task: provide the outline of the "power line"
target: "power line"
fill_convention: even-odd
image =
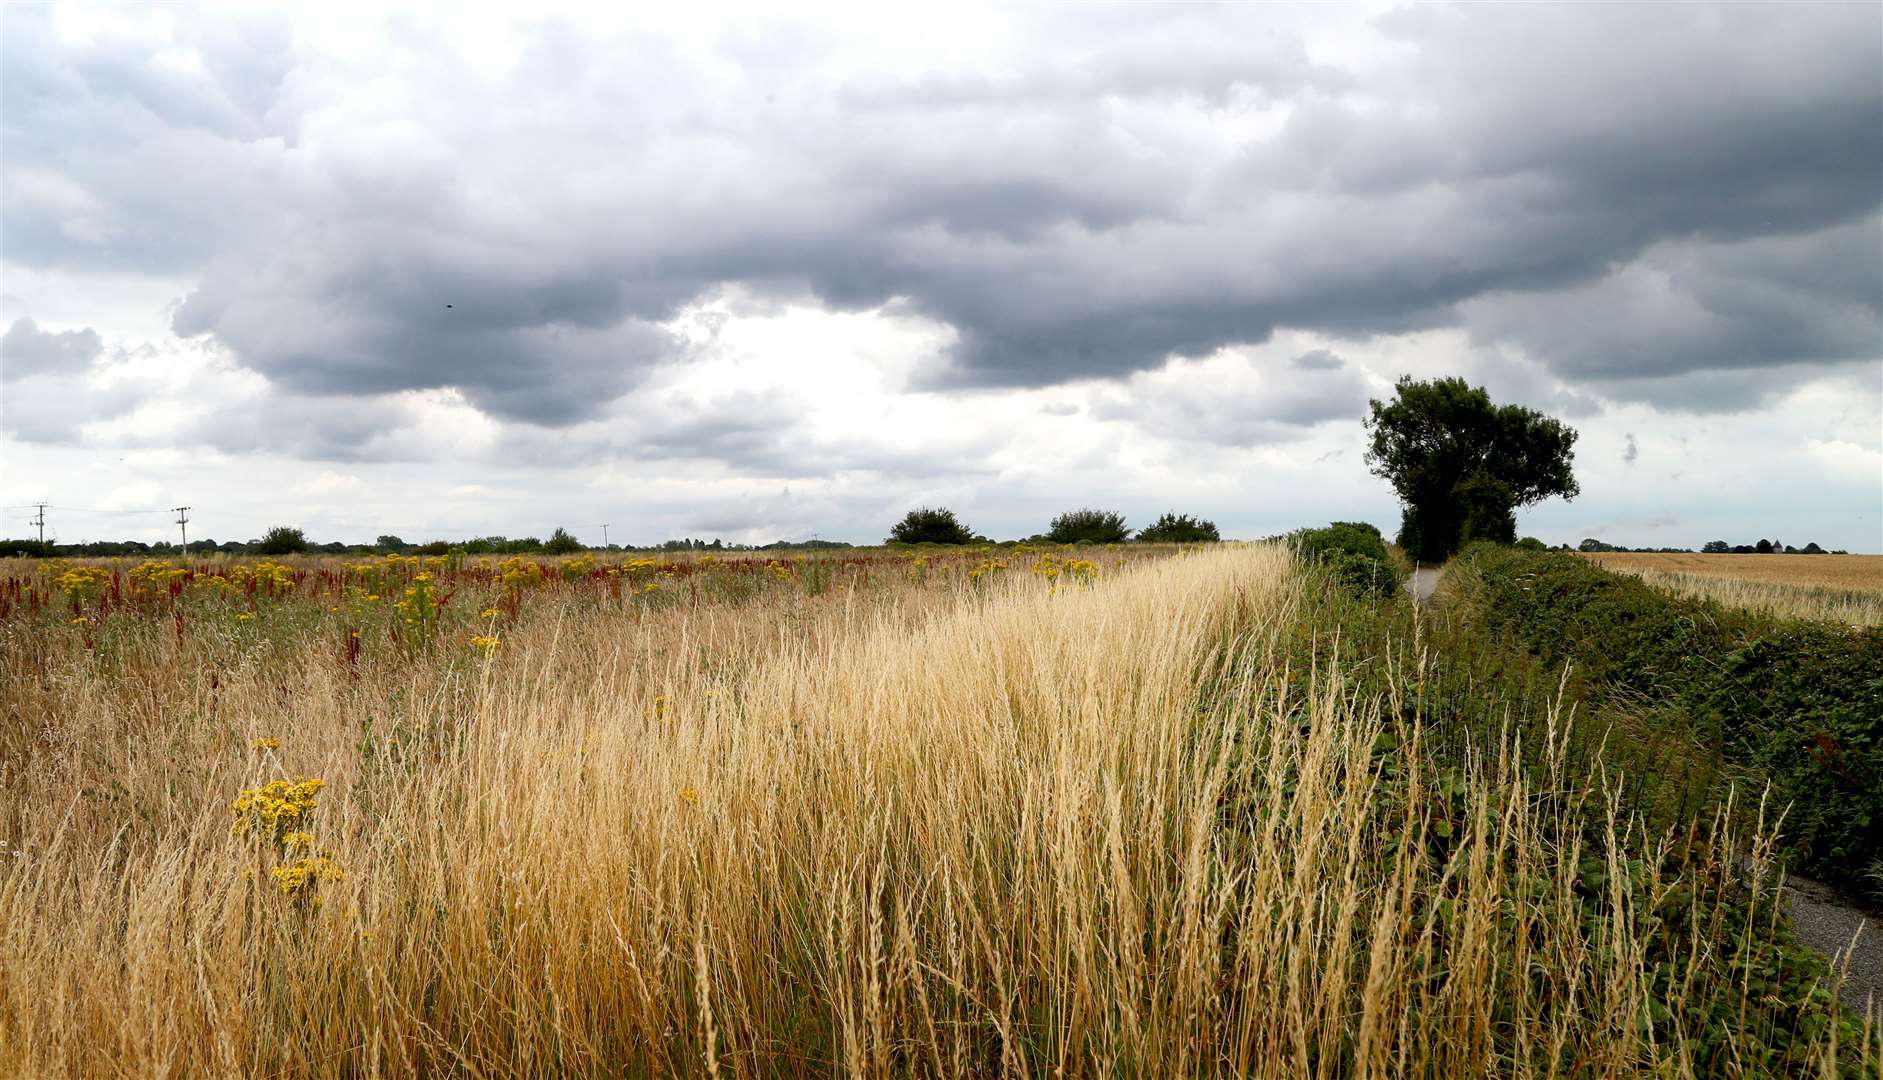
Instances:
[[[165,514],[174,512],[174,508],[138,509],[101,509],[72,507],[59,504],[31,504],[46,508],[67,512],[121,515]]]

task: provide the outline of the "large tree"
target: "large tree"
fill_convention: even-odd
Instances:
[[[1439,562],[1474,538],[1510,542],[1515,534],[1514,509],[1555,495],[1570,499],[1581,492],[1572,471],[1576,432],[1559,421],[1531,409],[1513,405],[1495,406],[1486,392],[1454,377],[1421,382],[1406,375],[1398,381],[1392,402],[1372,401],[1366,424],[1371,440],[1366,459],[1375,474],[1391,482],[1404,507],[1398,544],[1419,561]]]

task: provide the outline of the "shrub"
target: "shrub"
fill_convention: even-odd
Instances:
[[[553,555],[570,554],[585,550],[585,546],[563,527],[557,527],[542,547],[544,553]]]
[[[1335,522],[1324,528],[1299,530],[1289,536],[1304,559],[1320,563],[1337,580],[1356,594],[1364,597],[1389,599],[1398,595],[1404,586],[1405,576],[1393,559],[1379,530],[1370,524],[1354,522]]]
[[[1549,548],[1544,542],[1534,537],[1524,537],[1517,541],[1515,546],[1525,551],[1545,551]]]
[[[1172,543],[1216,542],[1221,540],[1217,527],[1213,522],[1189,516],[1166,512],[1150,526],[1137,532],[1136,539],[1143,542]]]
[[[1118,543],[1128,539],[1130,531],[1123,516],[1114,512],[1091,509],[1080,509],[1063,513],[1053,519],[1046,535],[1050,541],[1057,543]]]
[[[266,555],[280,555],[306,552],[309,545],[302,529],[286,526],[277,526],[268,530],[260,542],[253,548],[256,553]]]
[[[924,508],[913,509],[893,527],[887,542],[908,544],[927,543],[960,545],[972,542],[974,538],[972,531],[957,519],[953,511],[945,508]]]
[[[1511,633],[1546,661],[1571,664],[1585,678],[1606,687],[1611,698],[1644,704],[1652,721],[1663,726],[1692,725],[1704,749],[1760,787],[1770,781],[1776,807],[1789,806],[1783,837],[1800,870],[1849,888],[1875,893],[1879,885],[1864,875],[1883,855],[1883,629],[1854,630],[1826,623],[1790,621],[1705,600],[1672,597],[1631,576],[1615,574],[1569,554],[1480,545],[1466,551],[1458,595],[1492,630]]]

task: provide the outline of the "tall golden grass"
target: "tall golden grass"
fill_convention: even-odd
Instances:
[[[6,642],[0,807],[0,1069],[10,1075],[244,1076],[993,1075],[1160,1076],[1752,1074],[1742,1048],[1643,1036],[1643,1018],[1658,1006],[1680,1013],[1692,988],[1649,967],[1645,925],[1626,913],[1678,901],[1669,865],[1716,877],[1735,874],[1735,847],[1637,837],[1618,813],[1589,841],[1576,826],[1602,798],[1585,777],[1529,779],[1494,747],[1452,786],[1427,785],[1419,727],[1401,720],[1408,702],[1354,694],[1334,656],[1301,670],[1287,645],[1306,585],[1284,548],[1222,548],[1135,566],[1088,588],[1009,579],[985,590],[862,603],[841,589],[812,600],[631,618],[563,605],[535,607],[482,667],[385,661],[353,679],[327,649],[199,655],[160,626],[110,659]],[[231,835],[230,799],[268,779],[325,779],[312,830],[346,870],[312,905],[285,900],[258,870],[255,844]],[[1577,912],[1590,864],[1604,868],[1616,917],[1590,926]],[[1824,1032],[1800,1036],[1790,1067],[1836,1071],[1835,1049]],[[1883,1043],[1869,1033],[1859,1054],[1873,1067]]]
[[[1764,611],[1786,618],[1820,619],[1858,626],[1883,626],[1883,556],[1696,554],[1628,552],[1587,554],[1606,569],[1633,574],[1650,584],[1682,596],[1711,599],[1727,605]]]

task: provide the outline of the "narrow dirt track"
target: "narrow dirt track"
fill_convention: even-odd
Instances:
[[[1848,964],[1846,977],[1840,989],[1840,998],[1860,1014],[1873,1002],[1883,1007],[1883,918],[1852,905],[1832,887],[1794,874],[1786,880],[1785,894],[1798,939],[1828,956],[1840,968]]]

